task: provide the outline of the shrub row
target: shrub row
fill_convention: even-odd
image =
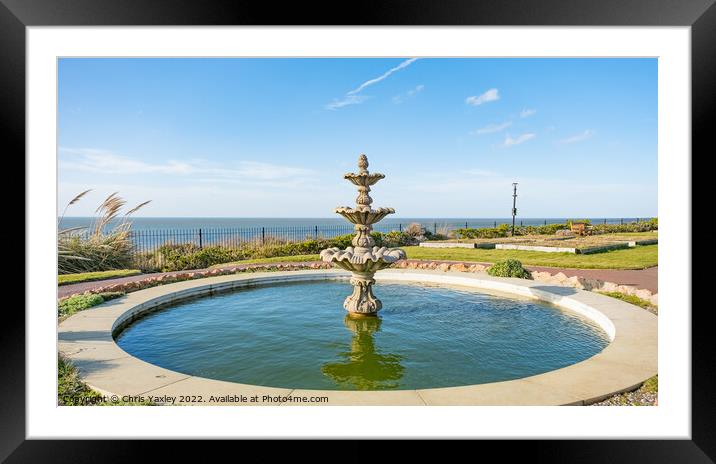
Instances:
[[[648,221],[627,223],[628,224],[598,224],[593,226],[592,233],[597,234],[615,233],[638,232],[644,232],[658,230],[658,220],[655,218]]]
[[[323,238],[307,240],[302,242],[275,242],[264,245],[248,244],[238,247],[207,246],[200,248],[193,244],[176,244],[164,245],[155,252],[138,257],[138,263],[146,270],[160,270],[164,272],[206,268],[218,264],[252,259],[302,255],[319,253],[323,249],[334,247],[345,248],[351,245],[353,234],[347,234],[328,239]],[[412,245],[417,243],[415,238],[406,232],[393,231],[388,233],[373,232],[372,234],[377,246],[394,247]]]
[[[597,234],[634,232],[642,232],[658,230],[658,220],[655,218],[648,221],[635,222],[623,224],[597,224],[592,226],[592,233]],[[509,237],[512,227],[508,224],[501,224],[494,228],[462,228],[455,231],[456,235],[460,238],[466,239],[477,238],[490,238]],[[559,230],[569,230],[569,223],[565,224],[551,224],[536,226],[515,226],[515,236],[532,235],[553,235]]]
[[[511,225],[507,224],[501,224],[494,228],[462,228],[455,231],[456,235],[460,238],[496,238],[509,236],[511,231]],[[549,225],[531,226],[515,226],[515,235],[550,235],[555,234],[557,230],[567,229],[567,224],[547,224]]]

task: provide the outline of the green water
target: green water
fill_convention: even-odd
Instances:
[[[221,380],[275,387],[316,389],[368,390],[431,388],[475,384],[515,379],[557,369],[586,359],[601,351],[608,343],[607,335],[592,322],[542,303],[499,297],[469,290],[425,285],[381,282],[375,285],[375,293],[384,303],[378,318],[351,319],[341,306],[345,296],[350,293],[350,284],[343,279],[255,287],[187,301],[145,316],[119,334],[116,341],[125,351],[148,362],[182,373]]]

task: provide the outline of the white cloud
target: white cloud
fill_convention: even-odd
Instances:
[[[380,82],[388,77],[392,74],[408,66],[417,60],[419,58],[411,58],[404,61],[397,66],[389,70],[382,75],[378,77],[364,82],[360,86],[353,90],[348,92],[347,95],[352,95],[356,94],[360,92],[367,87],[374,84]]]
[[[470,96],[466,98],[465,103],[473,106],[477,106],[482,104],[488,102],[499,100],[500,96],[497,88],[493,88],[488,90],[484,93],[478,96]]]
[[[498,132],[503,130],[512,125],[512,121],[507,121],[502,123],[496,124],[489,124],[472,132],[474,134],[479,135]]]
[[[422,91],[426,87],[421,84],[415,87],[415,88],[408,90],[405,94],[397,95],[392,98],[393,103],[398,104],[402,103],[404,101],[413,97]]]
[[[334,99],[334,101],[325,105],[324,107],[325,109],[334,110],[347,106],[361,103],[369,97],[354,95],[348,95],[341,99]]]
[[[569,144],[578,142],[583,141],[592,137],[596,133],[592,130],[588,129],[581,133],[561,140],[558,142],[561,144]]]
[[[508,134],[503,142],[503,146],[507,147],[520,144],[525,142],[535,137],[537,135],[534,133],[526,133],[513,138]]]
[[[91,149],[60,148],[60,153],[65,155],[60,158],[60,171],[77,171],[101,174],[122,175],[154,174],[186,176],[192,175],[192,180],[199,180],[199,176],[203,176],[202,181],[227,181],[236,180],[262,182],[286,179],[294,181],[301,178],[316,175],[314,171],[307,169],[253,161],[238,161],[226,167],[220,167],[200,160],[182,161],[170,160],[163,163],[149,163],[139,160],[119,155],[107,150]]]
[[[346,93],[345,97],[338,99],[334,99],[333,102],[324,105],[324,108],[330,110],[336,110],[343,107],[362,103],[369,97],[357,95],[359,93],[367,87],[380,82],[388,77],[392,74],[408,66],[417,60],[419,58],[411,58],[404,61],[395,67],[390,69],[380,76],[364,82],[356,88]],[[420,86],[422,91],[422,86]]]
[[[523,118],[525,118],[533,115],[537,112],[536,109],[523,109],[520,113],[520,117]]]

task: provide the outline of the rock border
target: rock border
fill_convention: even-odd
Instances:
[[[132,292],[160,285],[202,278],[236,274],[269,271],[290,271],[310,269],[333,269],[332,264],[323,262],[315,261],[313,262],[281,263],[277,264],[263,263],[233,266],[223,268],[173,272],[171,275],[160,275],[134,281],[99,286],[83,293],[120,292]],[[633,295],[650,302],[653,306],[658,306],[658,293],[653,293],[647,289],[641,289],[635,286],[623,285],[612,282],[578,276],[568,277],[560,271],[554,274],[544,271],[531,271],[534,280],[591,291],[616,292],[628,295]],[[397,261],[393,267],[407,269],[418,269],[460,272],[483,272],[490,266],[478,263],[462,262],[450,262],[427,260],[407,260]],[[82,293],[78,292],[61,298],[62,300]]]
[[[633,295],[650,302],[653,306],[658,306],[658,293],[653,293],[647,289],[641,289],[635,286],[619,284],[598,279],[576,276],[568,277],[562,272],[552,273],[545,271],[531,271],[532,278],[537,281],[590,291],[611,292],[616,292],[626,295]],[[485,264],[462,262],[447,262],[420,260],[404,260],[396,263],[394,267],[406,269],[438,270],[444,272],[467,272],[476,273],[483,272],[491,266]]]
[[[158,306],[201,295],[246,286],[285,282],[347,278],[349,273],[339,270],[318,270],[225,275],[158,286],[134,292],[71,316],[60,324],[58,331],[59,351],[76,366],[84,382],[100,393],[122,397],[154,396],[152,401],[163,404],[162,397],[199,395],[207,399],[211,395],[225,400],[211,403],[180,402],[171,404],[204,405],[540,405],[580,405],[594,403],[618,393],[632,390],[657,373],[657,317],[635,306],[613,298],[577,289],[560,286],[549,286],[537,281],[494,277],[484,274],[401,269],[392,269],[379,272],[375,279],[454,285],[512,294],[549,302],[592,319],[604,329],[612,341],[602,352],[582,362],[553,371],[516,380],[458,387],[387,391],[355,391],[309,390],[257,386],[208,379],[175,372],[145,362],[126,353],[114,342],[113,333],[125,323]],[[327,396],[327,403],[304,403],[296,399]],[[256,404],[240,400],[255,395],[268,399]]]

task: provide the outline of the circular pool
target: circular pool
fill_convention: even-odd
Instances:
[[[197,377],[270,387],[333,390],[402,390],[462,386],[504,381],[532,376],[581,362],[601,352],[611,341],[606,333],[592,320],[542,301],[485,293],[470,288],[410,282],[381,281],[377,287],[384,308],[377,317],[351,318],[341,307],[350,286],[344,278],[314,281],[290,282],[245,287],[226,292],[180,301],[148,313],[126,325],[115,336],[116,343],[130,355],[166,369]]]

